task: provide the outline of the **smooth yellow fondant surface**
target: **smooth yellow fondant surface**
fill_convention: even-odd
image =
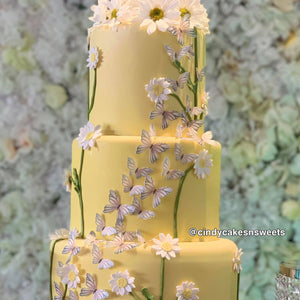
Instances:
[[[170,57],[167,54],[164,45],[168,45],[177,50],[179,45],[175,37],[169,33],[157,32],[149,36],[145,30],[141,29],[136,25],[119,27],[118,32],[108,31],[100,27],[95,29],[91,34],[91,47],[97,47],[103,51],[103,60],[97,70],[97,86],[95,104],[91,116],[91,121],[96,124],[101,124],[104,130],[104,134],[109,135],[138,136],[142,128],[148,130],[150,123],[149,117],[154,108],[154,103],[150,101],[145,90],[145,85],[149,83],[152,78],[165,77],[177,80],[179,76],[177,69],[172,65]],[[175,136],[177,121],[172,122],[169,128],[163,131],[161,128],[161,117],[152,121],[156,126],[158,135],[171,136]],[[199,61],[199,70],[205,65],[205,39],[199,32],[199,49],[198,53]],[[168,110],[175,110],[182,111],[182,109],[174,98],[170,97],[165,103]],[[191,72],[191,78],[194,79],[194,72],[192,66],[194,59],[189,60],[185,57],[182,61],[183,65]],[[94,78],[94,69],[90,74],[90,95],[92,93]],[[199,88],[199,98],[204,92],[204,79]],[[194,41],[190,38],[186,41],[186,45],[191,45]],[[190,95],[192,102],[193,97],[186,87],[185,93]],[[179,90],[184,103],[183,90]]]
[[[184,153],[198,153],[203,147],[192,141],[186,141],[173,138],[159,137],[154,138],[153,142],[163,142],[169,144],[170,149],[159,155],[159,160],[152,165],[149,161],[149,150],[141,154],[135,154],[137,146],[141,144],[139,137],[102,136],[97,142],[97,147],[85,152],[82,176],[82,191],[84,207],[85,235],[96,229],[95,220],[96,213],[102,213],[105,206],[108,202],[110,189],[118,191],[122,204],[131,204],[133,197],[123,192],[122,179],[122,174],[128,175],[127,162],[128,157],[133,158],[139,167],[149,167],[153,168],[152,176],[157,187],[167,186],[173,189],[172,193],[162,199],[161,205],[154,209],[152,205],[152,196],[142,201],[143,208],[152,210],[157,214],[155,218],[148,220],[142,220],[135,216],[130,215],[126,217],[127,230],[135,231],[139,229],[144,235],[149,240],[161,232],[173,234],[173,216],[175,199],[179,184],[179,180],[167,180],[161,176],[163,162],[166,156],[170,159],[172,169],[179,169],[185,171],[192,163],[183,165],[175,160],[175,143],[179,143],[182,147]],[[188,231],[194,227],[198,229],[213,229],[219,227],[219,210],[220,176],[221,145],[215,146],[206,146],[213,159],[213,165],[210,175],[205,179],[198,179],[193,171],[189,173],[183,186],[178,213],[178,235],[180,242],[204,240],[198,237],[191,238]],[[72,189],[71,210],[71,228],[76,227],[80,232],[80,209],[78,195]],[[79,169],[81,152],[77,141],[73,142],[73,168]],[[114,226],[116,221],[116,212],[104,215],[108,226]],[[133,184],[144,185],[145,178],[136,179],[132,177]]]
[[[237,274],[233,272],[233,266],[232,259],[236,250],[236,245],[231,241],[224,239],[219,239],[216,241],[188,243],[179,243],[181,250],[177,257],[165,262],[165,271],[164,300],[172,300],[176,299],[176,286],[181,284],[184,281],[192,281],[199,290],[199,299],[204,300],[236,300],[237,290]],[[81,288],[85,287],[86,272],[92,274],[96,280],[98,289],[106,289],[110,294],[109,299],[120,299],[129,300],[133,299],[131,295],[121,297],[113,293],[108,282],[112,273],[120,271],[128,270],[131,276],[135,277],[136,292],[142,300],[144,298],[139,291],[146,287],[154,295],[154,299],[159,299],[160,293],[160,283],[161,257],[157,256],[150,246],[146,248],[139,246],[138,248],[119,254],[114,254],[112,248],[103,248],[103,258],[110,259],[116,264],[111,269],[105,270],[98,270],[97,265],[92,264],[92,256],[91,251],[92,247],[88,247],[84,244],[84,240],[76,240],[76,245],[82,248],[78,256],[72,258],[70,263],[76,264],[80,273],[81,282],[76,291],[79,295]],[[67,245],[67,241],[62,241],[57,243],[55,250],[53,269],[53,280],[59,283],[60,279],[55,272],[59,261],[63,263],[68,259],[68,255],[61,254],[63,249]],[[91,300],[92,296],[86,297],[79,297],[79,299]],[[53,292],[55,296],[54,284],[53,286]]]

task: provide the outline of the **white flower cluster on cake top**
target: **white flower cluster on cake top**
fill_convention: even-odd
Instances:
[[[121,24],[140,24],[140,26],[147,29],[147,33],[151,34],[158,30],[164,32],[168,30],[171,27],[179,28],[183,26],[182,21],[186,15],[189,15],[190,27],[193,28],[195,27],[205,34],[209,34],[209,21],[205,7],[201,4],[199,0],[146,0],[98,0],[98,5],[93,5],[91,8],[94,14],[90,19],[94,22],[94,26],[103,26],[116,31]]]

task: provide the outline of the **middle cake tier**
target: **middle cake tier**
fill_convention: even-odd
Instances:
[[[141,143],[141,137],[103,136],[97,141],[97,146],[88,151],[84,151],[84,159],[82,165],[81,179],[82,187],[82,210],[78,196],[73,186],[71,196],[71,228],[81,229],[81,211],[83,212],[84,232],[85,236],[91,231],[96,231],[96,224],[95,219],[97,213],[103,216],[107,226],[115,226],[119,207],[109,213],[103,213],[105,206],[109,204],[109,195],[117,195],[122,205],[127,204],[132,205],[134,197],[130,196],[130,192],[124,192],[124,185],[130,190],[131,186],[140,185],[147,188],[145,196],[149,192],[147,197],[136,196],[136,203],[140,203],[142,212],[148,210],[154,213],[155,217],[145,220],[141,218],[143,214],[129,214],[124,217],[124,223],[127,231],[140,231],[147,241],[161,233],[174,235],[175,227],[178,233],[178,237],[181,242],[192,241],[204,241],[213,237],[190,236],[190,229],[214,229],[219,227],[219,209],[221,148],[220,144],[202,146],[192,140],[183,140],[169,137],[152,137],[153,144],[162,143],[168,144],[169,149],[163,153],[158,154],[158,160],[154,163],[149,163],[149,149],[140,154],[136,154],[136,149]],[[213,162],[210,173],[205,179],[199,178],[194,174],[194,162],[183,163],[189,154],[199,154],[205,147]],[[75,139],[73,143],[73,154],[72,167],[78,171],[81,165],[82,151]],[[159,193],[162,188],[168,188],[169,193],[165,196],[161,196],[161,204],[154,208],[154,194]],[[179,170],[185,173],[183,177],[176,179],[166,179],[172,174],[172,170]],[[170,163],[169,173],[162,177],[163,165],[167,157]],[[142,173],[142,168],[149,168],[153,171],[147,177],[141,176],[138,180],[136,175]],[[132,176],[128,167],[128,161],[130,161]],[[101,239],[101,234],[97,231],[97,237]],[[199,165],[205,163],[200,160]]]

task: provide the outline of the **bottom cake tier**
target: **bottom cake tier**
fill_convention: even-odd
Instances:
[[[155,250],[148,244],[141,245],[131,250],[116,254],[114,248],[102,248],[98,245],[102,252],[103,260],[97,260],[105,265],[104,259],[110,259],[114,264],[110,269],[98,269],[98,264],[95,258],[93,264],[93,245],[89,245],[85,240],[76,239],[76,247],[80,247],[80,252],[69,261],[69,268],[65,265],[71,253],[61,254],[68,244],[67,240],[58,241],[51,245],[52,252],[52,300],[58,294],[53,282],[56,282],[64,294],[69,283],[69,288],[66,293],[67,297],[58,299],[69,299],[70,289],[72,297],[77,294],[77,299],[100,299],[105,293],[94,289],[105,290],[108,294],[108,299],[122,299],[126,300],[133,299],[161,299],[162,289],[163,289],[163,300],[174,300],[178,298],[177,292],[185,295],[181,299],[198,299],[191,297],[195,291],[182,284],[186,282],[194,282],[194,288],[200,288],[196,295],[202,300],[236,300],[238,292],[238,276],[233,267],[233,259],[237,249],[236,245],[230,240],[223,239],[207,242],[193,242],[177,243],[181,249],[175,258],[161,260],[161,256],[157,256]],[[118,284],[125,287],[130,281],[124,274],[126,270],[134,280],[132,292],[121,296],[112,291],[113,287],[112,274],[118,274],[113,276]],[[88,296],[80,295],[83,288],[87,287],[86,277],[88,273],[93,276],[96,285]],[[146,287],[150,295],[154,296],[154,298],[144,296],[142,291]],[[120,274],[124,275],[125,279],[119,279]]]

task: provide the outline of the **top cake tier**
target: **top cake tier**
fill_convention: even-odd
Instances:
[[[180,48],[177,39],[168,32],[158,31],[149,36],[145,29],[141,29],[138,25],[118,26],[118,32],[106,30],[102,26],[93,28],[90,34],[90,47],[97,47],[101,54],[99,66],[96,70],[97,76],[95,102],[90,117],[91,122],[95,124],[101,124],[104,135],[139,136],[142,129],[148,130],[151,122],[155,125],[157,135],[164,136],[175,136],[178,122],[170,122],[170,126],[162,131],[161,118],[156,118],[150,122],[150,113],[155,110],[155,105],[147,96],[145,86],[154,78],[162,77],[177,80],[180,74],[174,66],[165,48],[166,44],[178,52]],[[199,71],[205,66],[205,36],[198,30],[198,46],[197,54]],[[184,57],[181,62],[185,69],[190,71],[190,79],[195,77],[194,61],[194,57]],[[168,111],[182,111],[178,101],[170,95],[164,105]],[[176,92],[184,102],[187,94],[193,102],[194,96],[186,87]],[[205,93],[205,80],[203,79],[199,85],[198,89],[199,105]],[[94,69],[90,73],[90,95],[94,92]],[[193,37],[185,36],[185,45],[192,45],[194,41]]]

